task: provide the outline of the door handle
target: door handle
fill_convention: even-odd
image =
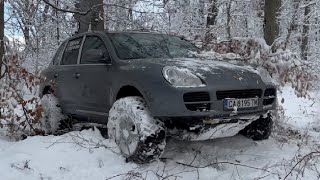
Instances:
[[[54,73],[54,78],[57,78],[58,76],[57,72],[55,75]]]
[[[75,73],[75,78],[79,79],[78,78],[80,77],[80,73]]]

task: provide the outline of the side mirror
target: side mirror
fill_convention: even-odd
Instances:
[[[100,49],[91,49],[87,50],[83,58],[87,59],[84,61],[88,62],[97,63],[110,64],[111,62],[107,52]]]

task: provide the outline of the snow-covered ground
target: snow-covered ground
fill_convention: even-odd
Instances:
[[[31,137],[19,142],[13,142],[0,135],[0,179],[9,180],[21,179],[28,180],[41,179],[50,180],[73,179],[77,180],[86,179],[98,180],[107,179],[191,179],[279,179],[283,179],[300,158],[312,151],[320,148],[320,103],[295,97],[291,88],[285,87],[279,97],[279,104],[283,96],[284,100],[283,105],[286,117],[282,120],[286,128],[275,134],[268,140],[256,142],[239,135],[233,137],[197,142],[191,142],[168,139],[167,147],[162,160],[146,165],[139,165],[132,163],[126,163],[124,158],[120,154],[115,144],[103,138],[98,130],[86,130],[79,132],[72,132],[61,136]],[[302,178],[311,180],[319,178],[316,168],[320,169],[319,163],[313,160],[306,164],[304,160],[298,167],[308,167],[301,170]],[[296,170],[293,175],[288,176],[288,179],[296,179]]]

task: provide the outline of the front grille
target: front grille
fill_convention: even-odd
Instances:
[[[257,97],[261,98],[262,92],[262,90],[260,89],[250,89],[246,90],[236,90],[222,91],[218,91],[216,92],[217,100],[222,100],[228,98],[242,99],[245,98],[253,98]]]
[[[206,111],[210,110],[211,105],[210,102],[210,96],[208,92],[190,92],[192,93],[188,93],[184,94],[183,98],[187,109],[191,111]]]
[[[205,92],[190,92],[192,93],[188,93],[184,94],[183,99],[184,97],[184,102],[203,102],[210,101],[210,97],[209,93]]]

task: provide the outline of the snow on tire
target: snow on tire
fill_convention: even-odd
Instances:
[[[127,97],[118,100],[114,104],[109,113],[108,124],[107,123],[108,130],[108,134],[109,138],[114,140],[119,147],[123,155],[128,161],[132,161],[140,164],[144,163],[148,163],[152,161],[160,158],[163,154],[166,143],[166,135],[165,131],[164,124],[151,116],[149,111],[143,98],[139,97]]]
[[[62,120],[66,119],[65,115],[62,114],[62,110],[61,109],[58,105],[58,99],[52,94],[46,94],[42,97],[41,102],[42,106],[44,110],[44,114],[43,121],[44,129],[46,132],[47,133],[54,133],[57,131]]]

